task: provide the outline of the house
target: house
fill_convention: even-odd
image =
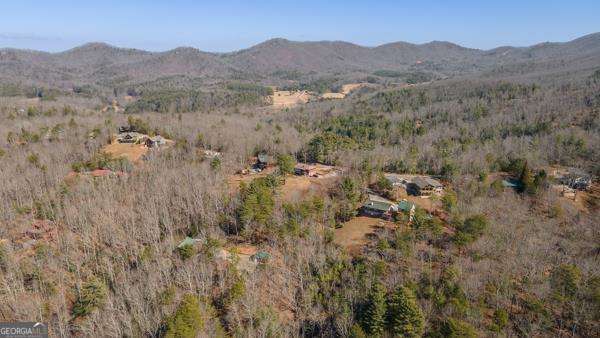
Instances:
[[[424,197],[428,197],[434,194],[439,195],[443,194],[443,184],[436,180],[432,178],[428,177],[415,177],[412,181],[407,187],[407,191],[411,191],[415,195]]]
[[[303,176],[307,176],[314,177],[318,176],[317,169],[318,168],[314,165],[307,164],[303,163],[299,163],[295,166],[294,171],[295,175]]]
[[[202,151],[203,156],[208,159],[213,159],[219,157],[221,157],[221,153],[216,151],[206,149]]]
[[[521,184],[517,179],[511,178],[506,178],[508,179],[503,179],[501,182],[503,187],[506,188],[519,189],[521,188]]]
[[[117,135],[117,139],[116,137],[117,142],[122,143],[137,143],[141,138],[145,136],[145,135],[135,132],[125,132]]]
[[[270,258],[271,257],[269,253],[262,251],[260,252],[258,252],[250,257],[251,260],[258,263],[266,263]]]
[[[167,144],[167,140],[163,137],[161,135],[157,135],[155,136],[150,138],[150,139],[154,144],[154,145],[158,146],[162,146]]]
[[[567,174],[559,178],[560,182],[565,185],[573,189],[580,190],[587,190],[591,185],[592,181],[591,176],[582,171],[577,169],[571,168]]]
[[[416,209],[416,205],[406,200],[403,200],[398,203],[397,207],[398,211],[406,212],[409,216],[409,222],[413,221]]]
[[[266,169],[268,165],[271,161],[270,156],[265,153],[259,153],[257,157],[257,161],[255,165],[255,168],[262,170]]]
[[[121,134],[122,133],[127,133],[138,132],[137,128],[133,126],[121,126],[118,128],[118,132]]]
[[[370,196],[368,200],[364,203],[360,209],[361,214],[372,217],[384,218],[385,219],[390,219],[393,213],[397,211],[397,206],[393,202],[386,200],[382,198],[374,198]]]

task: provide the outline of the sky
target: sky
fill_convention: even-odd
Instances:
[[[423,43],[435,40],[453,42],[467,47],[485,49],[508,45],[525,46],[548,41],[568,41],[584,35],[600,31],[600,0],[543,1],[533,0],[475,1],[387,0],[273,1],[269,0],[203,1],[179,0],[146,1],[134,0],[73,1],[61,0],[1,0],[0,5],[0,47],[22,48],[57,52],[89,42],[105,42],[116,46],[161,51],[183,46],[188,46],[211,52],[227,52],[246,48],[271,38],[279,37],[297,41],[342,40],[365,46],[373,46],[396,41]]]

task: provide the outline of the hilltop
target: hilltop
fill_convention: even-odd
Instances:
[[[470,49],[448,42],[435,41],[423,44],[396,42],[374,47],[366,47],[342,41],[297,42],[279,38],[272,39],[243,50],[227,53],[208,53],[186,46],[163,52],[153,52],[112,46],[104,43],[89,43],[63,52],[55,53],[13,49],[0,49],[0,83],[54,87],[68,90],[76,86],[91,86],[104,90],[124,87],[173,78],[184,85],[205,85],[232,79],[273,83],[331,76],[343,77],[348,76],[360,77],[373,76],[390,79],[401,78],[407,73],[418,73],[430,78],[440,78],[489,71],[493,72],[520,73],[523,67],[538,69],[549,72],[589,70],[600,61],[600,33],[594,33],[568,42],[560,43],[542,43],[527,47],[500,47],[489,50]]]

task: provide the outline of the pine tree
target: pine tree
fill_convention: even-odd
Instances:
[[[403,286],[400,286],[391,297],[389,305],[389,327],[391,332],[398,336],[407,337],[422,337],[424,326],[424,318],[421,309],[417,303],[414,293],[409,289]]]
[[[531,192],[533,189],[533,179],[530,170],[529,170],[527,162],[525,160],[519,179],[521,186],[520,188],[521,192]]]
[[[190,294],[185,295],[181,303],[173,316],[168,320],[165,335],[165,337],[191,338],[197,336],[199,331],[204,327],[204,322],[199,306],[199,298],[195,295]]]
[[[381,283],[374,284],[368,297],[368,301],[366,307],[362,320],[363,327],[367,333],[373,336],[378,336],[382,334],[385,328],[386,314],[387,307],[386,302],[386,290]]]

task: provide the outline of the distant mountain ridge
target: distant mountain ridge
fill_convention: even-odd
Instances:
[[[181,47],[163,52],[151,52],[142,50],[116,47],[103,43],[90,43],[61,52],[53,53],[5,48],[0,50],[0,83],[20,83],[68,88],[80,85],[89,85],[107,88],[146,82],[168,77],[182,77],[199,79],[208,83],[231,79],[267,79],[278,76],[278,72],[294,72],[300,74],[338,74],[349,73],[370,74],[377,70],[414,71],[418,70],[448,76],[490,69],[505,65],[536,62],[569,62],[576,60],[585,66],[600,66],[600,33],[593,33],[568,42],[556,43],[542,43],[527,47],[500,47],[489,50],[470,49],[449,42],[437,41],[421,44],[402,42],[389,43],[375,47],[365,47],[342,41],[320,41],[298,42],[280,38],[272,39],[240,51],[225,53],[211,53],[188,47]]]

